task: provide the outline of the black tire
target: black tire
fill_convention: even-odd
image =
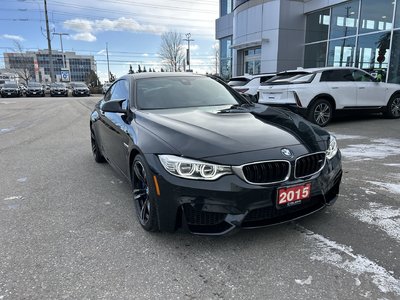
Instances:
[[[396,119],[396,118],[400,118],[400,94],[394,94],[390,99],[384,113],[387,118]]]
[[[331,120],[333,115],[333,109],[331,104],[328,100],[322,99],[317,99],[312,105],[309,110],[307,118],[308,118],[308,120],[322,127],[326,126]]]
[[[134,160],[132,166],[132,176],[131,180],[132,184],[132,193],[136,212],[138,220],[142,227],[147,231],[156,232],[154,231],[159,231],[158,218],[158,213],[155,200],[155,189],[152,177],[146,162],[144,158],[140,155],[137,155]]]
[[[94,159],[97,163],[103,163],[106,161],[104,157],[101,153],[100,149],[98,146],[98,144],[94,133],[91,129],[91,142],[92,152]]]

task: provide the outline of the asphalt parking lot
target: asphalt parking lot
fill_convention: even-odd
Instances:
[[[334,206],[298,221],[258,230],[244,230],[234,235],[222,237],[202,237],[180,232],[151,234],[142,230],[134,215],[134,207],[130,197],[130,187],[106,164],[95,164],[91,153],[89,127],[89,113],[100,95],[82,98],[0,98],[0,300],[17,299],[297,299],[400,299],[400,120],[389,120],[377,115],[369,116],[341,117],[326,128],[336,135],[342,152],[344,176],[339,199]]]

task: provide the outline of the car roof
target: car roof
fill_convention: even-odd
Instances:
[[[204,75],[182,72],[143,72],[141,73],[127,74],[121,77],[122,78],[140,79],[147,78],[153,78],[172,77],[178,77],[176,76],[183,77],[205,77]]]
[[[328,70],[329,70],[348,69],[353,70],[358,68],[350,67],[321,67],[317,68],[300,68],[289,70],[283,71],[278,73],[278,74],[296,72],[296,73],[301,72],[305,72],[309,73],[320,72]]]

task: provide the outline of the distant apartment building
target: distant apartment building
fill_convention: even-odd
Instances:
[[[39,50],[37,51],[29,51],[21,53],[13,53],[9,52],[4,53],[5,68],[10,71],[27,70],[32,81],[41,82],[45,82],[50,81],[50,62],[48,50]],[[70,80],[81,82],[85,81],[89,75],[91,70],[96,71],[96,64],[93,56],[89,55],[78,55],[74,52],[70,52],[52,51],[52,57],[54,73],[57,81],[60,81],[61,77],[61,69],[64,68],[64,62],[66,68],[70,70]]]
[[[393,83],[400,83],[400,0],[220,0],[220,16],[216,21],[216,37],[220,42],[220,74],[225,77],[249,74],[272,73],[302,67],[346,66],[357,67],[373,72],[381,72],[385,75],[383,80]]]

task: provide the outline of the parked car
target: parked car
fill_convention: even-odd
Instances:
[[[288,107],[308,118],[312,122],[321,126],[326,126],[331,120],[336,111],[342,111],[357,112],[361,111],[382,112],[389,118],[400,118],[400,85],[379,82],[368,73],[360,69],[344,67],[328,67],[326,68],[302,69],[288,71],[277,74],[277,76],[261,85],[259,89],[259,103]]]
[[[2,88],[0,93],[2,97],[20,97],[22,94],[22,92],[18,84],[16,83],[5,83]]]
[[[102,87],[102,93],[105,94],[110,86],[113,84],[111,83],[104,83]]]
[[[236,85],[237,86],[232,86],[235,90],[243,94],[247,94],[253,96],[257,99],[258,99],[258,90],[261,84],[274,77],[277,74],[259,74],[261,75],[256,75],[249,81],[244,85],[240,86]]]
[[[39,83],[35,82],[29,82],[26,91],[26,96],[30,96],[28,97],[35,96],[40,96],[44,97],[45,95],[45,91],[43,85]]]
[[[181,73],[141,73],[124,76],[117,80],[101,101],[96,104],[90,119],[92,152],[96,162],[107,161],[130,182],[138,220],[144,229],[150,231],[173,231],[181,226],[196,234],[223,234],[240,227],[251,228],[267,226],[299,218],[319,210],[335,202],[338,196],[342,173],[341,166],[341,155],[334,137],[318,126],[289,111],[252,103],[224,84],[207,76]]]
[[[246,84],[251,80],[253,76],[249,75],[242,75],[244,76],[239,76],[230,78],[230,79],[227,84],[232,87],[237,86],[242,86]]]
[[[85,83],[71,83],[72,93],[73,96],[90,96],[90,91],[88,87]]]
[[[60,82],[58,83],[52,83],[50,86],[50,95],[51,97],[58,96],[63,96],[68,97],[68,89],[65,83],[60,83]]]

